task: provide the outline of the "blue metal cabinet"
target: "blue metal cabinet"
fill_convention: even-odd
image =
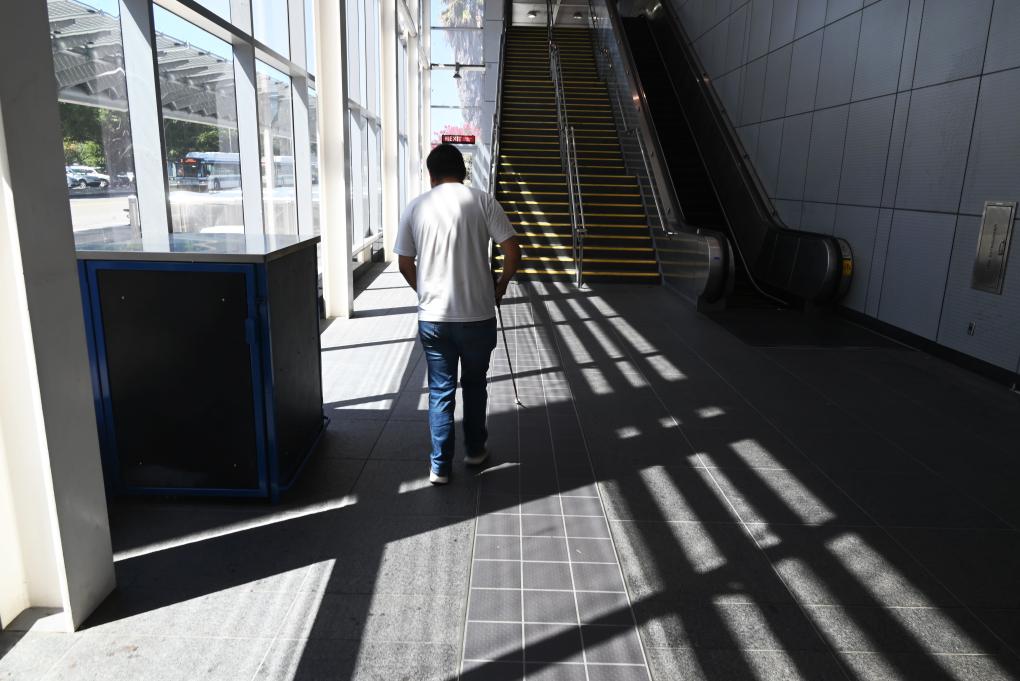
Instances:
[[[275,238],[256,244],[235,235],[173,235],[167,248],[155,251],[134,243],[114,250],[108,245],[78,252],[97,418],[107,486],[111,493],[270,497],[274,501],[295,482],[323,430],[321,369],[315,239]]]

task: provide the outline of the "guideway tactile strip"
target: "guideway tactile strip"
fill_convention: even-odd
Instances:
[[[524,285],[514,285],[505,300],[503,313],[509,345],[523,405],[503,431],[490,433],[490,442],[499,457],[481,474],[460,680],[471,681],[513,679],[555,679],[559,681],[649,681],[650,674],[615,546],[584,441],[570,399],[570,390],[551,342],[544,342]],[[505,354],[496,351],[490,372],[490,413],[515,410]],[[562,421],[573,422],[573,429],[561,430]],[[553,418],[558,419],[555,438],[551,427]],[[499,450],[499,443],[518,448]]]

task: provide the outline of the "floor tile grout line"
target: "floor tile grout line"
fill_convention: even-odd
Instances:
[[[592,459],[590,447],[581,420],[572,385],[564,372],[564,380],[568,401],[571,406],[575,420],[580,432],[581,440],[589,469],[604,517],[608,525],[608,517],[605,513],[605,505]],[[619,555],[619,551],[611,532],[610,538],[612,543],[613,551],[617,561],[617,570],[627,602],[630,613],[634,631],[637,636],[647,677],[651,680],[651,673],[643,639],[640,634],[637,617],[633,607],[633,600],[623,570]],[[558,364],[563,365],[562,359],[563,353],[554,328],[549,330],[552,341],[548,351],[554,353],[559,360]],[[538,317],[535,312],[535,305],[529,294],[527,300],[532,313],[533,324],[532,328],[533,334],[537,339],[538,331]]]
[[[48,668],[47,668],[42,677],[42,679],[48,679],[56,671],[58,667],[81,642],[88,634],[87,632],[75,640]],[[25,632],[26,635],[31,632]]]
[[[622,667],[645,668],[645,665],[638,663],[597,662],[589,662],[586,666],[599,667]],[[552,666],[575,666],[580,667],[585,663],[574,661],[559,661],[555,662],[542,662]],[[503,664],[517,664],[514,662],[507,662],[500,660],[496,660],[480,658],[472,658],[468,661],[479,662],[485,662]]]
[[[502,562],[508,562],[530,564],[565,564],[569,565],[573,564],[582,565],[614,565],[617,563],[605,561],[582,561],[560,560],[546,560],[526,559],[504,558],[475,558],[473,562],[491,562],[495,563]]]
[[[462,614],[462,619],[464,623],[461,650],[461,660],[458,666],[457,681],[460,681],[464,671],[464,664],[466,660],[467,647],[468,627],[470,612],[471,595],[474,589],[474,572],[477,550],[478,520],[481,515],[481,500],[483,485],[478,485],[476,493],[475,516],[473,526],[471,557],[469,569],[468,589]],[[487,401],[486,419],[487,418],[490,405]],[[493,373],[493,368],[490,364],[489,374]]]
[[[565,535],[568,534],[563,498],[559,493],[562,489],[559,477],[559,466],[557,465],[555,439],[552,423],[552,418],[548,406],[548,399],[545,394],[545,386],[544,371],[540,375],[540,379],[543,390],[543,400],[545,404],[545,413],[551,452],[553,460],[553,468],[557,491],[557,498],[561,513],[560,521]],[[580,613],[580,606],[577,593],[570,546],[568,541],[564,539],[567,546],[567,562],[570,575],[571,592],[575,610],[575,617],[581,644],[582,661],[584,665],[585,679],[590,681],[587,651]],[[531,311],[533,338],[538,346],[537,331],[537,320],[529,299],[529,307]],[[541,352],[539,356],[540,364],[545,364]],[[525,614],[522,610],[522,618]]]
[[[530,591],[541,592],[564,593],[588,593],[611,594],[621,594],[625,593],[624,591],[612,590],[604,590],[582,589],[575,590],[567,589],[539,588],[527,587],[472,587],[476,590],[501,591]]]
[[[299,590],[295,592],[292,600],[286,611],[281,618],[274,635],[270,640],[265,652],[258,666],[252,676],[250,681],[255,681],[258,677],[271,653],[275,647],[277,642],[290,614],[301,597],[304,592],[303,588],[313,571],[310,569],[305,572],[299,585]]]
[[[980,623],[990,635],[1001,643],[1015,658],[1020,659],[1020,651],[1007,642],[982,618],[936,575],[885,526],[878,522],[876,518],[859,504],[846,490],[828,475],[825,470],[812,461],[810,457],[773,420],[764,414],[739,390],[723,376],[718,371],[704,356],[689,344],[672,325],[668,325],[667,330],[675,337],[712,372],[738,395],[749,407],[753,411],[767,423],[791,446],[806,460],[814,467],[815,471],[828,481],[866,517],[870,519],[878,530],[908,556],[920,568],[952,597],[959,605],[963,609]],[[811,391],[828,399],[828,396],[807,383],[763,352],[757,352],[758,355],[765,358],[795,380],[804,385]],[[833,653],[845,674],[849,676],[849,672],[839,660],[838,654]],[[879,432],[872,430],[880,437],[897,447],[899,447]],[[915,458],[908,451],[898,448],[910,458]],[[851,416],[843,407],[839,406],[840,410]],[[752,536],[752,540],[758,545],[758,540]],[[772,562],[766,554],[766,558],[771,566]],[[683,434],[682,427],[677,423]],[[653,393],[658,394],[653,388]]]
[[[515,624],[519,623],[541,625],[581,626],[584,627],[601,627],[613,629],[631,629],[631,625],[627,624],[584,623],[574,622],[554,621],[530,620],[523,618],[520,620],[503,620],[481,619],[472,619],[466,620],[470,623],[501,624]]]
[[[476,536],[495,537],[520,537],[524,539],[576,539],[599,540],[609,540],[609,537],[579,536],[542,535],[495,534],[493,533],[480,533]]]
[[[522,589],[520,593],[520,604],[522,616],[521,629],[521,657],[522,681],[526,681],[527,675],[527,647],[526,626],[524,622],[524,564],[521,560],[519,570],[519,576]],[[519,464],[522,460],[521,413],[521,404],[518,397],[515,403],[515,412],[517,431],[517,460]],[[523,508],[523,487],[521,473],[522,468],[518,464],[517,471],[518,524],[520,529],[520,534],[523,535],[523,520],[520,515]],[[519,357],[518,324],[518,305],[514,305],[512,309],[512,323],[514,327],[512,334],[514,345],[514,356],[520,368]],[[523,536],[518,539],[520,555],[523,559]],[[515,292],[519,292],[520,284],[514,284]],[[508,371],[512,370],[509,364],[509,353],[507,349],[508,361]],[[505,346],[506,340],[505,334],[503,338]]]

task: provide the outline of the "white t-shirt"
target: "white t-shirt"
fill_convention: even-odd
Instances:
[[[413,200],[405,209],[401,217],[394,247],[395,254],[417,258],[417,286],[419,301],[419,320],[426,321],[468,322],[485,320],[495,316],[495,296],[489,258],[489,238],[499,244],[516,234],[500,204],[486,193],[459,183],[441,183]]]

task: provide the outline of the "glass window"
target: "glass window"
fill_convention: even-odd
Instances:
[[[410,189],[408,143],[406,138],[399,138],[398,143],[398,205],[399,209],[403,209],[406,205],[408,201],[408,195]]]
[[[260,157],[263,192],[265,234],[298,234],[294,164],[293,114],[290,77],[262,62],[256,61]]]
[[[197,0],[198,4],[210,10],[225,20],[231,21],[230,0]]]
[[[481,28],[483,24],[483,0],[434,0],[431,4],[431,27],[472,27]]]
[[[365,53],[360,58],[363,73],[367,86],[366,99],[363,103],[376,114],[381,113],[381,89],[379,85],[379,75],[381,68],[380,30],[379,7],[379,0],[366,0],[364,18]]]
[[[308,95],[309,135],[311,166],[311,187],[312,209],[312,234],[320,234],[319,162],[318,133],[317,126],[318,120],[317,105],[317,92],[309,87]],[[307,231],[307,228],[303,226],[302,232]]]
[[[462,71],[459,78],[454,77],[455,71],[447,69],[437,69],[432,72],[431,82],[431,105],[441,107],[477,106],[483,99],[484,71]]]
[[[431,29],[431,62],[439,64],[464,64],[481,65],[483,61],[483,32],[479,30],[447,29],[435,29]]]
[[[162,8],[153,6],[158,74],[165,143],[172,230],[176,232],[243,232],[243,223],[240,164],[232,50],[229,45]]]
[[[442,134],[465,135],[473,135],[477,137],[480,133],[480,128],[478,124],[482,111],[478,108],[450,108],[432,107],[431,112],[431,122],[433,131],[432,138],[432,146],[440,143]]]
[[[348,98],[359,103],[365,103],[363,70],[365,61],[362,51],[362,32],[360,28],[361,24],[359,20],[361,2],[351,1],[346,3],[347,63],[348,87]]]
[[[254,37],[276,52],[285,57],[290,56],[289,37],[288,4],[286,0],[252,0],[252,14]]]
[[[371,123],[367,127],[367,175],[368,179],[367,194],[370,218],[365,237],[381,234],[382,212],[381,160],[381,135],[378,128],[375,124]]]
[[[398,40],[397,79],[397,96],[398,130],[398,135],[406,135],[408,127],[408,110],[407,92],[408,76],[408,51],[406,42],[403,40]]]
[[[305,40],[306,38],[306,69],[309,73],[314,75],[316,72],[316,26],[314,12],[314,0],[304,0]]]
[[[350,175],[348,179],[351,199],[350,231],[352,244],[356,245],[361,242],[361,238],[365,232],[367,222],[366,217],[367,189],[365,185],[366,174],[364,169],[365,163],[363,159],[363,144],[365,120],[354,112],[349,112],[348,152],[350,160]]]
[[[48,4],[51,38],[63,139],[66,181],[76,242],[87,243],[137,237],[141,232],[134,209],[136,200],[133,149],[127,109],[127,93],[118,3],[114,0],[50,0]]]

